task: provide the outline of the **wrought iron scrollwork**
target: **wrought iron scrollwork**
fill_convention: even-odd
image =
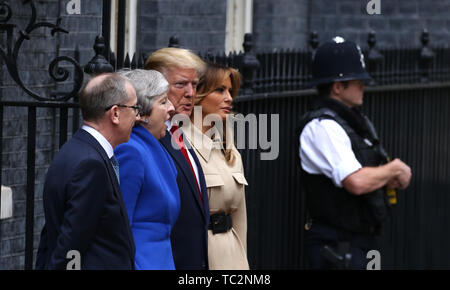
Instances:
[[[83,79],[83,71],[79,64],[71,57],[64,56],[60,56],[52,60],[52,61],[49,65],[49,73],[51,78],[57,82],[63,82],[67,80],[70,74],[70,73],[66,68],[58,67],[58,63],[62,61],[66,61],[71,63],[74,65],[75,73],[74,80],[75,84],[71,92],[63,93],[61,97],[57,99],[66,101],[77,94],[82,85]]]
[[[5,23],[9,21],[9,20],[12,16],[12,11],[8,3],[4,2],[0,3],[0,23]]]
[[[69,78],[70,72],[65,68],[59,67],[58,64],[63,61],[71,63],[74,67],[74,86],[71,92],[58,92],[58,95],[50,97],[41,96],[28,88],[23,82],[19,74],[19,69],[17,61],[20,49],[25,40],[30,40],[30,34],[35,30],[42,27],[46,27],[51,28],[51,35],[53,36],[57,33],[67,33],[69,32],[61,27],[61,18],[58,18],[55,24],[47,22],[36,22],[37,17],[36,8],[33,0],[23,0],[22,4],[29,4],[31,9],[31,17],[25,30],[20,30],[18,40],[13,44],[13,32],[15,25],[6,23],[12,17],[12,11],[7,1],[0,2],[0,31],[7,32],[7,51],[5,52],[4,48],[0,48],[0,56],[3,60],[12,79],[29,95],[35,99],[41,101],[65,101],[76,95],[81,88],[84,76],[83,71],[79,63],[73,58],[66,56],[59,56],[52,60],[49,66],[49,73],[51,78],[57,82],[64,82]]]

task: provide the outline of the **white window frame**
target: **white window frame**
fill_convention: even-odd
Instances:
[[[125,37],[125,46],[124,44],[125,56],[128,52],[131,62],[133,56],[136,51],[136,45],[137,23],[137,0],[127,0],[126,10],[127,10],[126,20]]]
[[[253,0],[227,0],[227,14],[226,27],[225,48],[225,52],[228,53],[235,51],[243,51],[243,45],[244,37],[245,33],[252,33],[253,11]]]
[[[116,55],[117,55],[117,45],[116,41],[117,37],[117,22],[118,24],[117,9],[118,1],[116,0],[111,0],[111,5],[110,24],[110,48],[112,52]]]
[[[130,57],[130,61],[136,51],[137,25],[137,6],[138,0],[126,0],[126,11],[125,26],[124,49],[125,53],[124,58],[128,52]],[[111,0],[111,8],[110,31],[110,46],[111,50],[117,57],[117,53],[118,25],[118,0]]]

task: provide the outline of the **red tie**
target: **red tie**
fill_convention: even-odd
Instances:
[[[193,174],[197,188],[198,192],[202,205],[203,207],[203,200],[198,182],[192,165],[185,146],[183,141],[183,137],[180,133],[179,127],[177,126],[172,126],[170,130],[174,139],[179,147],[182,153],[189,165]]]

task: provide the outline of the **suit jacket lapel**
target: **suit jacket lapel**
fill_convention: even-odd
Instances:
[[[200,163],[193,149],[189,149],[190,152],[196,164],[198,169],[199,179],[199,185],[201,192],[203,200],[203,207],[204,211],[205,221],[208,225],[209,221],[209,202],[207,192],[206,182],[205,180],[203,171]]]
[[[116,174],[112,166],[111,162],[102,146],[98,142],[95,138],[86,131],[80,128],[76,134],[77,137],[85,141],[93,147],[100,155],[104,161],[106,165],[107,171],[112,182],[113,186],[113,193],[119,202],[119,205],[121,210],[121,214],[126,227],[128,231],[128,235],[130,244],[131,255],[134,260],[135,246],[134,241],[129,221],[127,212],[124,204],[120,187]]]
[[[203,158],[207,163],[209,160],[211,155],[211,151],[213,147],[213,141],[209,138],[204,135],[200,130],[191,123],[187,123],[183,129],[184,136],[186,136],[187,143],[190,147],[197,142],[202,141],[195,149],[189,149],[194,160],[197,166],[199,175],[199,184],[202,194],[204,205],[205,215],[207,219],[206,222],[209,223],[209,204],[206,183],[201,165],[199,158]],[[198,155],[194,153],[198,151]]]
[[[166,136],[160,139],[161,144],[165,147],[174,160],[174,161],[178,163],[192,190],[192,192],[197,203],[201,210],[203,215],[205,215],[201,201],[197,193],[197,187],[195,183],[195,178],[190,167],[180,149],[174,149],[172,145],[172,136],[170,132],[166,131]],[[200,166],[197,159],[196,164],[198,169],[199,179],[202,172]],[[196,159],[195,154],[190,148],[189,151],[195,160]],[[201,190],[202,192],[201,185],[199,185]],[[203,193],[200,194],[204,197]],[[186,142],[186,140],[183,141]]]

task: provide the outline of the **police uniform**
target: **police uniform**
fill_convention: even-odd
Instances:
[[[308,220],[305,245],[311,268],[320,269],[337,267],[331,258],[325,257],[330,254],[351,254],[350,265],[339,265],[346,268],[364,269],[366,264],[366,253],[375,247],[375,236],[380,233],[382,224],[388,213],[388,204],[384,188],[362,195],[353,195],[343,187],[342,182],[349,175],[366,166],[378,166],[386,163],[386,154],[379,142],[373,126],[367,117],[356,108],[350,108],[336,100],[326,97],[318,100],[313,109],[302,117],[298,128],[299,154],[301,163],[302,179],[306,195]],[[323,44],[316,52],[313,63],[313,85],[325,84],[342,81],[371,79],[365,70],[364,58],[358,46],[352,42],[337,37],[331,42]],[[342,245],[348,246],[342,253],[337,252]],[[326,251],[325,246],[330,247],[331,252]]]

